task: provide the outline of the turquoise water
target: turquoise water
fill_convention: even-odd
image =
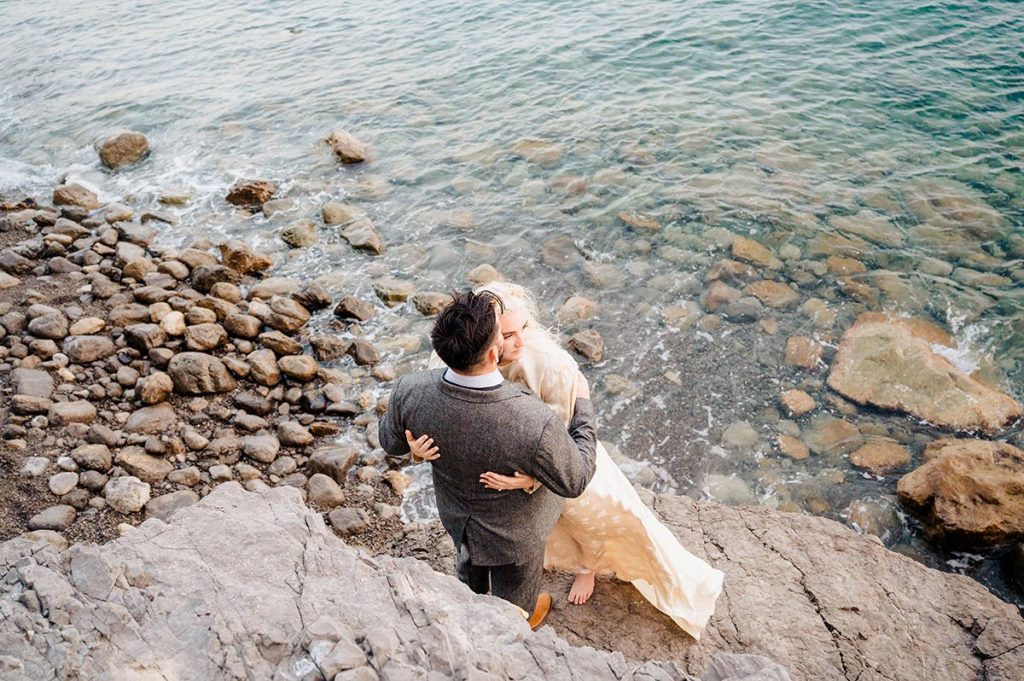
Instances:
[[[369,278],[390,273],[413,279],[422,290],[464,285],[466,272],[484,262],[534,289],[549,320],[565,297],[578,291],[600,303],[600,316],[588,323],[606,338],[608,360],[587,370],[598,390],[604,436],[629,456],[656,465],[658,486],[692,494],[802,509],[848,521],[851,502],[865,499],[891,509],[896,476],[866,478],[843,461],[783,460],[769,446],[780,420],[772,405],[780,387],[807,378],[781,364],[781,346],[789,333],[816,335],[832,345],[861,310],[885,308],[932,318],[952,330],[961,346],[955,359],[1021,397],[1024,393],[1024,6],[1016,2],[390,2],[362,3],[238,1],[199,8],[178,0],[96,4],[9,1],[0,5],[0,195],[45,194],[64,174],[94,183],[105,197],[172,214],[180,221],[159,236],[166,246],[201,237],[242,236],[276,254],[279,273],[321,276],[334,293],[371,296]],[[729,324],[707,333],[666,326],[664,308],[698,297],[704,272],[719,258],[720,229],[752,237],[788,256],[787,277],[799,281],[803,300],[820,297],[837,314],[834,327],[820,328],[801,312],[773,313],[783,329],[777,337]],[[358,254],[327,229],[315,248],[288,252],[275,235],[290,220],[315,216],[328,198],[357,202],[371,214],[389,249],[380,259]],[[407,309],[384,313],[368,333],[402,369],[418,367],[425,357],[427,323]],[[834,278],[805,263],[824,260],[823,236],[863,237],[854,250],[870,271],[857,278],[879,292],[866,306],[839,291]],[[884,535],[888,544],[948,569],[967,569],[1005,594],[993,557],[948,556],[927,546],[912,520],[898,515]],[[236,215],[222,200],[227,187],[243,176],[275,180],[294,207],[271,218]],[[118,127],[149,135],[155,152],[144,164],[115,174],[100,170],[92,144]],[[367,166],[339,168],[320,139],[342,126],[373,145],[376,158]],[[905,418],[864,412],[848,418],[906,442],[917,455],[934,430]],[[715,449],[726,426],[739,419],[754,424],[763,441],[752,453]],[[554,237],[571,237],[575,255],[563,267],[541,256]],[[657,232],[636,234],[616,216],[635,210],[659,221]],[[543,140],[551,158],[535,164],[515,152],[523,140]],[[185,207],[160,206],[156,197],[173,189],[193,196]]]

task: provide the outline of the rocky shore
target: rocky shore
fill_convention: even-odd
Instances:
[[[557,607],[548,632],[532,637],[488,599],[472,599],[460,585],[395,556],[417,558],[450,573],[452,547],[435,525],[402,525],[399,506],[410,477],[387,462],[376,438],[376,420],[387,408],[387,386],[399,373],[389,354],[366,339],[381,309],[402,305],[421,321],[444,307],[446,295],[388,276],[377,276],[367,299],[330,291],[318,281],[275,276],[275,258],[239,240],[198,240],[183,248],[159,247],[157,235],[174,217],[101,201],[89,187],[71,182],[56,187],[51,197],[10,201],[0,209],[0,530],[5,568],[1,646],[0,668],[27,677],[99,673],[130,661],[167,675],[191,673],[178,645],[155,646],[166,630],[208,652],[200,677],[278,674],[280,678],[403,678],[429,673],[470,677],[797,679],[1009,679],[1024,662],[1024,625],[1019,612],[967,578],[934,572],[881,546],[880,509],[853,502],[844,513],[863,536],[826,519],[663,496],[647,499],[684,544],[727,572],[726,591],[704,642],[685,638],[627,585],[604,579],[588,608]],[[897,475],[899,500],[938,545],[969,549],[1011,546],[1006,573],[1024,585],[1024,453],[1006,438],[1023,409],[987,372],[966,372],[948,358],[955,345],[948,332],[927,319],[879,313],[859,302],[838,314],[832,301],[800,296],[817,276],[838,277],[847,295],[866,303],[872,295],[856,258],[823,250],[818,260],[794,260],[793,249],[711,229],[720,256],[693,285],[692,298],[662,309],[662,321],[674,330],[708,335],[729,327],[777,336],[777,311],[798,310],[816,330],[778,338],[786,377],[766,408],[772,433],[741,419],[723,428],[716,450],[742,453],[759,462],[766,478],[812,462],[849,463],[868,476]],[[386,241],[362,208],[329,200],[317,220],[292,221],[278,233],[289,249],[307,248],[332,228],[350,249],[371,257],[386,252]],[[570,348],[589,363],[606,359],[606,341],[590,323],[600,306],[576,293],[557,310]],[[597,290],[622,277],[613,266],[589,261],[567,236],[545,244],[540,259],[555,270],[578,266]],[[243,211],[272,213],[277,187],[267,180],[239,181],[223,198]],[[142,161],[150,151],[145,138],[130,134],[109,139],[97,149],[103,164],[113,170]],[[339,163],[361,163],[371,150],[340,130],[326,139]],[[864,413],[907,415],[927,427],[900,433],[854,417]],[[652,217],[625,211],[618,219],[636,233],[661,229]],[[781,502],[780,510],[829,511],[820,496]],[[381,650],[368,625],[376,615],[394,628]],[[629,392],[629,379],[607,375],[602,388],[611,395]],[[490,264],[469,271],[473,284],[501,276]],[[247,599],[269,603],[242,614],[234,604]],[[212,638],[199,630],[205,615],[219,623]],[[727,479],[708,484],[720,498],[729,498]],[[193,612],[173,614],[171,602],[196,602]],[[528,144],[516,152],[531,159],[545,150]],[[556,594],[566,586],[557,574],[548,583]],[[85,620],[93,605],[108,619]],[[207,580],[210,591],[195,592],[193,582]],[[332,591],[346,574],[344,598]],[[844,476],[822,471],[836,487]],[[497,645],[507,657],[481,653]]]

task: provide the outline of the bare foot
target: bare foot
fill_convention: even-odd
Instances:
[[[592,572],[583,572],[576,575],[568,597],[568,602],[579,605],[585,604],[589,600],[593,593],[595,585],[595,574]]]

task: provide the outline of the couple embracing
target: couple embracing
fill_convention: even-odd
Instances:
[[[430,462],[439,516],[455,545],[457,575],[476,593],[491,593],[521,607],[535,629],[550,609],[551,597],[539,592],[544,567],[576,573],[569,600],[583,605],[593,593],[595,575],[612,573],[635,586],[641,594],[694,638],[699,638],[709,620],[722,587],[722,573],[686,551],[643,502],[598,439],[588,385],[575,362],[551,334],[537,323],[535,303],[521,286],[497,282],[476,291],[461,294],[438,316],[431,334],[434,369],[403,376],[396,385],[379,429],[381,445],[392,455]]]

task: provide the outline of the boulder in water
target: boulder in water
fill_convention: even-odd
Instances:
[[[136,163],[149,153],[149,142],[144,134],[136,132],[126,131],[108,138],[97,146],[97,151],[101,161],[107,168],[116,169]]]

